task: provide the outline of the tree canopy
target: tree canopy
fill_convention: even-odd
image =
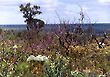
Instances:
[[[34,18],[37,17],[35,16],[41,14],[42,12],[40,10],[40,6],[36,5],[32,5],[29,3],[25,4],[21,4],[20,6],[20,10],[23,14],[23,16],[26,20],[24,21],[26,22],[28,26],[27,27],[28,29],[34,27],[35,27],[39,28],[40,25],[40,29],[42,27],[44,26],[44,21],[39,19]]]

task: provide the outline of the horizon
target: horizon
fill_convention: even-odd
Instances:
[[[0,0],[0,25],[6,24],[4,25],[15,24],[25,24],[24,22],[25,18],[24,20],[23,15],[19,10],[20,3],[21,4],[25,4],[30,2],[31,4],[40,6],[41,8],[42,13],[41,15],[37,15],[37,19],[38,18],[43,20],[48,24],[60,23],[59,19],[60,17],[60,20],[65,21],[69,21],[70,23],[74,22],[77,23],[78,21],[81,8],[82,8],[85,16],[85,22],[88,23],[90,22],[88,21],[91,21],[91,23],[110,23],[110,13],[109,15],[110,9],[110,0],[90,0],[92,1],[84,0],[73,0],[75,1],[71,0],[67,1],[68,0],[53,0],[55,1],[51,0]],[[89,19],[90,17],[90,20]]]
[[[9,25],[28,25],[26,24],[0,24],[0,26]],[[110,24],[110,22],[108,23],[81,23],[84,24]],[[50,23],[44,25],[48,25],[49,24],[49,25],[60,24],[64,24],[62,23]],[[81,24],[79,23],[68,23],[71,24]]]
[[[105,32],[110,32],[110,23],[102,23],[104,24],[100,23],[94,23],[96,24],[92,23],[88,23],[90,24],[81,24],[81,27],[86,30],[87,28],[91,26],[96,32],[102,32],[100,33]],[[12,30],[19,31],[26,30],[26,24],[12,24],[8,25],[0,25],[0,29],[5,30]],[[43,28],[44,31],[50,31],[55,30],[56,27],[57,29],[58,25],[58,24],[45,24],[45,26]],[[76,26],[80,24],[68,24],[67,23],[68,27],[70,30],[70,32],[72,28],[73,29],[76,27],[78,27]],[[61,25],[59,25],[59,26],[60,26]],[[70,27],[71,28],[69,28],[69,27]]]

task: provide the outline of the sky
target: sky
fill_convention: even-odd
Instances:
[[[24,21],[25,20],[22,16],[24,15],[19,11],[19,8],[20,4],[25,4],[30,2],[33,5],[37,5],[41,7],[40,9],[42,12],[42,14],[36,16],[36,18],[37,18],[41,19],[45,21],[45,23],[49,24],[52,23],[50,24],[60,23],[60,21],[64,21],[68,23],[77,23],[79,18],[80,18],[80,17],[79,13],[80,15],[81,8],[84,10],[82,10],[85,16],[84,19],[85,21],[83,22],[88,23],[88,22],[95,23],[110,23],[110,0],[0,0],[0,24],[25,24]]]

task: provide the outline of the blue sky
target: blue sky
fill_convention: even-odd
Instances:
[[[93,23],[110,23],[110,0],[0,0],[0,24],[24,24],[24,20],[26,20],[22,17],[22,13],[19,10],[19,6],[20,4],[24,4],[30,2],[32,4],[36,4],[40,6],[41,7],[41,11],[43,12],[42,14],[37,16],[37,18],[39,18],[43,20],[47,23],[59,23],[59,19],[63,21],[69,21],[71,23],[77,23],[79,18],[81,17],[79,16],[80,10],[80,6],[81,6],[85,15],[85,22],[91,21]]]

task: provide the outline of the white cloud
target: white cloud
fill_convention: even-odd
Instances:
[[[36,3],[36,2],[40,3],[44,2],[42,3],[50,3],[54,1],[51,0],[19,0],[22,2],[28,3],[28,2],[32,3]],[[53,0],[55,1],[57,0]]]
[[[58,7],[60,2],[57,0],[0,0],[0,10],[1,8],[0,13],[0,24],[11,24],[9,23],[17,24],[24,23],[24,20],[22,16],[22,12],[21,14],[19,10],[19,5],[22,4],[29,3],[30,2],[32,4],[36,4],[40,6],[41,7],[41,11],[44,13],[39,16],[37,16],[44,20],[44,18],[47,22],[49,18],[50,17],[54,19],[54,17],[53,13],[56,14],[54,12],[57,8]],[[11,19],[13,20],[10,20]]]
[[[59,0],[18,0],[20,1],[19,4],[23,3],[27,3],[30,2],[32,4],[36,4],[40,6],[42,10],[43,8],[45,13],[45,11],[53,11],[54,10],[59,6],[60,2]]]
[[[72,20],[73,22],[74,17],[77,18],[78,18],[80,10],[81,10],[79,6],[77,5],[80,4],[83,9],[84,12],[88,12],[87,13],[93,21],[98,20],[100,22],[105,22],[109,21],[110,23],[109,18],[110,20],[109,16],[110,18],[109,11],[110,13],[109,9],[110,10],[108,6],[106,5],[110,5],[110,0],[93,0],[89,1],[85,0],[80,1],[76,0],[69,0],[71,1],[63,0],[0,0],[0,24],[6,23],[9,24],[7,23],[11,24],[10,23],[14,24],[18,23],[19,24],[24,22],[24,20],[22,16],[22,12],[21,14],[19,10],[19,5],[21,4],[25,4],[29,2],[32,4],[36,4],[40,6],[41,7],[41,11],[43,12],[42,14],[37,16],[37,17],[42,19],[46,21],[48,21],[48,23],[56,23],[60,21],[58,21],[58,17],[55,12],[56,10],[57,12],[61,18],[62,19]],[[103,10],[101,9],[104,8]]]
[[[110,5],[110,0],[98,0],[98,2],[104,5]]]
[[[110,2],[110,0],[97,0],[102,3],[106,3]]]
[[[17,24],[24,23],[24,18],[23,20],[22,14],[19,13],[19,14],[12,11],[11,13],[11,11],[7,12],[6,11],[2,11],[1,13],[0,11],[0,24]]]
[[[19,0],[0,0],[0,6],[17,6],[19,2]]]
[[[105,21],[105,23],[110,22],[109,17],[110,17],[109,12],[107,9],[104,9],[103,11],[100,9],[93,9],[95,10],[88,11],[88,15],[90,18],[92,22],[95,22],[99,23],[97,22],[102,23],[100,22],[104,23]]]

